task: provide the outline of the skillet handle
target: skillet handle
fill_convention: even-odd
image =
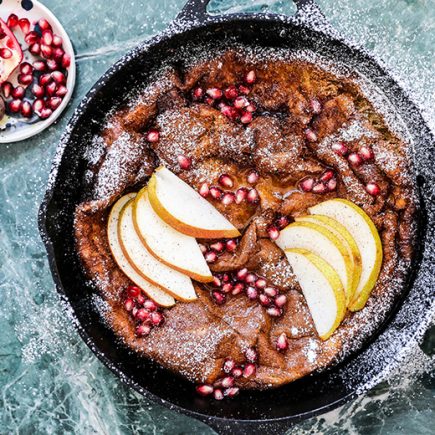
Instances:
[[[207,11],[207,7],[211,0],[188,0],[185,5],[181,11],[177,16],[175,20],[177,22],[197,22],[201,23],[206,21],[208,17]]]
[[[295,424],[285,420],[281,420],[261,422],[261,420],[253,421],[245,421],[247,422],[222,419],[216,419],[211,418],[202,420],[219,435],[283,435]]]

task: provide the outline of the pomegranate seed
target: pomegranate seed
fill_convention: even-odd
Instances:
[[[216,388],[213,393],[215,401],[216,400],[223,400],[224,396],[222,390],[218,388]]]
[[[151,312],[156,311],[157,309],[157,304],[153,301],[149,299],[148,299],[143,302],[144,308]]]
[[[33,64],[33,68],[37,71],[43,72],[45,71],[47,67],[45,62],[43,61],[35,61]]]
[[[231,398],[236,396],[239,392],[239,388],[237,387],[231,387],[233,388],[229,388],[225,390],[224,391],[224,396]]]
[[[64,51],[60,48],[55,48],[53,51],[52,57],[56,62],[61,63],[64,55]]]
[[[259,179],[259,175],[257,171],[253,170],[247,175],[247,179],[248,183],[253,184],[257,183],[258,179]]]
[[[255,282],[255,284],[256,288],[260,289],[264,289],[266,287],[267,283],[267,281],[263,278],[258,278]]]
[[[12,113],[16,113],[20,112],[22,105],[22,101],[19,99],[13,99],[9,104],[9,109]]]
[[[66,87],[61,85],[62,86],[59,86],[56,92],[56,96],[63,97],[67,94],[68,90]]]
[[[30,84],[33,80],[33,78],[32,74],[19,74],[17,79],[19,83],[24,85],[26,86]]]
[[[246,97],[242,96],[240,96],[236,98],[234,102],[234,107],[237,109],[242,109],[249,105],[249,102]]]
[[[243,371],[242,368],[238,367],[235,367],[232,371],[231,373],[234,378],[236,379],[242,376],[243,375]]]
[[[52,114],[53,113],[51,109],[47,108],[43,108],[40,112],[39,114],[40,118],[45,119],[49,118]]]
[[[233,386],[234,384],[234,378],[231,376],[227,376],[223,378],[221,382],[222,387],[227,388],[229,388]]]
[[[236,86],[232,85],[227,88],[226,88],[224,92],[225,98],[227,98],[229,100],[233,100],[238,97],[238,92]]]
[[[238,116],[238,114],[236,110],[232,107],[224,104],[220,109],[222,114],[233,120],[236,120]]]
[[[280,234],[280,232],[277,227],[273,226],[270,226],[267,230],[269,236],[271,240],[277,240]]]
[[[213,393],[214,389],[212,386],[205,384],[203,384],[196,387],[196,392],[202,396],[207,396]]]
[[[320,177],[320,181],[325,182],[329,181],[330,180],[334,177],[334,171],[330,170],[325,170],[323,174]]]
[[[250,92],[250,88],[243,85],[239,85],[239,92],[245,95],[248,95]]]
[[[256,282],[258,278],[256,274],[252,273],[248,273],[245,278],[245,282],[251,284]]]
[[[207,247],[204,245],[200,243],[198,245],[200,249],[202,254],[205,254],[207,251]]]
[[[145,301],[145,297],[141,294],[139,294],[136,299],[138,303],[138,304],[143,305]]]
[[[133,317],[135,317],[137,313],[138,309],[136,306],[134,306],[132,312]]]
[[[34,31],[31,31],[26,34],[24,39],[25,41],[29,46],[35,44],[33,43],[39,42],[39,37],[38,33]]]
[[[52,45],[56,47],[61,47],[63,43],[63,41],[61,37],[55,34],[53,34],[53,40]]]
[[[213,291],[215,292],[212,292],[212,296],[217,305],[221,305],[225,303],[226,300],[226,296],[223,294],[217,291]]]
[[[44,44],[41,44],[40,47],[41,55],[47,59],[52,57],[53,55],[53,51],[52,47]]]
[[[52,83],[52,79],[51,74],[44,74],[40,76],[39,80],[39,84],[42,86],[46,86],[51,83]]]
[[[326,193],[328,189],[327,188],[323,183],[319,183],[314,186],[312,190],[313,193],[317,193],[319,194]]]
[[[214,100],[220,99],[222,96],[222,91],[218,88],[208,88],[206,92],[208,96],[212,98]]]
[[[196,87],[198,88],[193,89],[192,94],[194,100],[199,100],[203,97],[204,93],[203,89],[200,87]]]
[[[273,287],[268,287],[264,288],[264,294],[272,298],[274,298],[278,293],[277,289]]]
[[[275,222],[276,226],[277,224],[278,229],[282,229],[286,227],[290,222],[289,218],[286,216],[280,216]]]
[[[228,293],[232,292],[233,288],[233,284],[231,283],[225,283],[222,287],[222,292],[224,293]]]
[[[141,321],[144,321],[150,318],[150,314],[146,309],[142,308],[139,308],[135,316],[135,318]]]
[[[253,118],[252,112],[249,112],[245,111],[240,118],[240,120],[243,124],[247,124],[251,122]]]
[[[366,184],[366,190],[370,195],[375,196],[379,195],[381,191],[379,186],[375,183],[371,182]]]
[[[248,378],[256,374],[256,368],[255,364],[251,363],[247,363],[249,364],[246,364],[243,370],[243,376],[244,378]]]
[[[235,361],[231,358],[227,358],[224,363],[223,366],[223,371],[226,373],[231,373],[231,372],[235,367]]]
[[[25,89],[21,86],[18,86],[12,90],[12,97],[16,99],[21,99],[24,97],[25,93]]]
[[[59,84],[63,84],[66,82],[66,78],[64,74],[62,72],[58,71],[53,71],[51,74],[51,76],[56,83]]]
[[[186,170],[190,169],[192,163],[191,159],[183,155],[178,155],[177,157],[178,163],[181,169]]]
[[[347,146],[342,142],[337,142],[339,143],[334,143],[331,147],[332,150],[337,154],[343,156],[347,155],[349,151]]]
[[[225,247],[228,252],[235,252],[235,251],[237,248],[237,244],[236,240],[232,239],[226,241]]]
[[[151,331],[151,327],[149,325],[141,324],[143,325],[138,325],[136,328],[136,335],[140,337],[148,336]]]
[[[2,91],[3,95],[6,99],[10,97],[12,93],[13,87],[11,83],[9,82],[4,82],[1,86]]]
[[[17,26],[19,22],[18,18],[16,14],[10,14],[7,20],[7,26],[11,29],[12,29],[16,26]]]
[[[41,99],[36,99],[33,104],[33,108],[36,113],[40,114],[40,112],[44,109],[45,105],[43,100]]]
[[[251,300],[253,300],[257,299],[258,293],[257,289],[255,287],[249,286],[246,289],[246,293],[248,298]]]
[[[219,178],[218,180],[219,184],[220,184],[224,187],[230,188],[233,187],[234,184],[232,178],[227,174],[222,174]]]
[[[254,363],[256,362],[258,358],[258,354],[256,350],[255,349],[251,347],[252,348],[248,348],[245,352],[245,356],[248,361],[252,363]]]
[[[45,89],[48,96],[50,96],[54,95],[57,89],[57,86],[55,82],[52,82],[48,84]]]
[[[62,98],[58,97],[52,97],[47,101],[47,105],[53,110],[55,110],[59,107],[62,102]]]
[[[348,157],[348,160],[351,165],[356,167],[360,166],[363,162],[363,160],[359,154],[355,153],[351,153]]]
[[[258,192],[255,188],[251,188],[247,194],[247,201],[252,204],[255,204],[259,202],[259,196]]]
[[[65,53],[62,58],[61,63],[62,67],[66,69],[70,66],[71,62],[71,57],[67,54]]]
[[[267,314],[273,317],[278,317],[282,315],[282,310],[280,308],[276,307],[271,307],[266,310]]]
[[[241,203],[247,198],[248,194],[248,189],[247,189],[243,187],[237,190],[235,196],[235,200],[236,204],[240,204]]]
[[[329,191],[334,191],[336,189],[337,185],[337,181],[334,177],[334,179],[332,179],[328,182],[326,186]]]
[[[210,194],[212,197],[213,198],[218,200],[222,198],[223,194],[222,190],[219,188],[215,186],[211,186],[209,190],[210,190]]]
[[[264,294],[260,294],[259,299],[261,305],[265,306],[269,306],[271,304],[271,300],[268,296]]]
[[[224,243],[220,241],[219,241],[210,245],[210,248],[217,252],[222,252],[224,249]]]
[[[47,46],[51,46],[53,42],[53,35],[51,31],[52,30],[44,30],[42,33],[42,35],[41,40],[43,44]]]
[[[45,19],[40,19],[38,22],[39,26],[41,29],[42,30],[51,30],[52,28],[49,22]]]
[[[208,251],[204,256],[207,263],[214,263],[217,259],[217,254],[213,251]]]
[[[222,276],[222,280],[225,284],[225,282],[229,282],[230,281],[230,277],[229,274],[225,273]]]
[[[25,34],[26,34],[29,32],[30,28],[30,21],[26,18],[21,18],[18,23],[22,32]]]
[[[134,306],[134,302],[133,299],[129,299],[131,298],[127,299],[126,300],[124,304],[124,308],[125,306],[126,311],[130,311],[132,310]]]
[[[160,134],[158,130],[152,129],[153,130],[149,130],[146,136],[148,142],[154,143],[159,141],[159,138]]]
[[[164,318],[162,314],[159,312],[155,311],[150,313],[150,317],[151,321],[154,326],[159,326],[164,322]]]
[[[364,161],[368,161],[374,159],[374,153],[371,147],[366,146],[362,146],[359,150],[359,154]]]
[[[254,70],[250,70],[245,76],[244,80],[247,84],[251,84],[255,83],[256,79],[256,74]]]
[[[131,286],[127,287],[127,292],[128,296],[132,298],[136,298],[141,292],[141,290],[139,287],[135,286]]]
[[[289,344],[288,341],[287,335],[285,333],[281,333],[276,342],[276,346],[279,351],[283,351],[287,350]]]
[[[316,133],[312,130],[310,129],[306,129],[305,132],[305,136],[308,141],[313,142],[317,141],[317,137]]]
[[[232,293],[233,296],[235,296],[243,292],[244,288],[244,284],[242,283],[238,283],[234,285],[234,288],[231,293]]]
[[[257,109],[256,105],[253,103],[251,103],[247,105],[245,109],[248,112],[252,113],[256,111]]]
[[[29,46],[29,52],[35,55],[39,55],[41,51],[41,48],[39,43],[37,41]]]
[[[237,275],[237,279],[241,280],[245,280],[245,279],[248,274],[248,269],[246,268],[244,268],[237,271],[236,277]]]
[[[41,98],[43,97],[45,93],[44,88],[39,85],[35,83],[32,87],[32,92],[37,98]]]
[[[320,114],[322,110],[322,108],[321,104],[319,100],[315,98],[314,98],[310,100],[310,104],[311,110],[313,114]]]
[[[286,295],[283,294],[276,297],[274,302],[277,307],[280,308],[281,308],[286,304],[287,300],[287,299]]]
[[[207,96],[204,100],[206,104],[210,105],[211,107],[214,104],[215,100],[211,99],[213,98],[208,97]]]
[[[31,74],[32,74],[33,68],[29,63],[25,62],[23,62],[20,66],[20,72],[26,75]]]
[[[202,197],[206,198],[208,196],[209,192],[209,187],[207,183],[203,183],[200,187],[199,189],[199,193]]]
[[[214,286],[218,287],[222,286],[220,285],[222,284],[220,279],[218,278],[220,277],[215,276],[214,275],[213,280],[212,282]]]
[[[8,48],[1,48],[0,51],[0,57],[4,59],[8,59],[12,57],[12,50],[11,50]]]
[[[226,192],[228,193],[225,193],[222,199],[222,203],[226,206],[231,204],[234,203],[235,199],[235,197],[234,193],[230,192]]]
[[[315,182],[313,178],[309,177],[308,178],[304,178],[304,179],[300,181],[299,186],[301,190],[305,192],[309,192],[312,191]]]

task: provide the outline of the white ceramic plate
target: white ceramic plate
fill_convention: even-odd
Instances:
[[[51,25],[54,33],[60,36],[63,40],[63,49],[71,58],[71,63],[68,69],[68,73],[66,86],[68,90],[61,103],[49,118],[43,120],[35,119],[27,120],[24,118],[4,118],[0,123],[0,143],[9,143],[24,140],[39,133],[53,124],[63,111],[71,98],[75,83],[76,75],[76,68],[73,47],[69,38],[65,30],[55,16],[43,5],[36,0],[3,0],[0,5],[0,18],[6,21],[10,14],[14,13],[20,18],[26,18],[32,23],[42,18],[46,18]],[[28,44],[24,44],[23,51],[24,59],[32,63],[34,59],[26,48]],[[16,78],[19,68],[17,68],[8,80],[17,85]],[[5,128],[8,122],[10,126]]]

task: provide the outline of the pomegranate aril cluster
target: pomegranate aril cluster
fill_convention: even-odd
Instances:
[[[11,14],[7,21],[8,27],[14,31],[20,30],[24,35],[24,39],[29,51],[37,59],[31,64],[25,61],[20,64],[17,78],[18,84],[15,88],[9,81],[4,82],[1,87],[2,95],[6,101],[10,113],[20,113],[23,117],[30,118],[35,114],[41,119],[48,119],[60,105],[68,90],[66,86],[68,71],[71,61],[70,56],[64,51],[62,38],[54,33],[48,20],[42,19],[32,25],[26,18],[19,19],[15,14]]]
[[[234,121],[244,124],[249,124],[253,119],[253,114],[257,109],[255,104],[247,98],[252,89],[250,88],[256,81],[256,72],[252,70],[245,74],[242,84],[235,85],[231,85],[224,89],[213,87],[205,89],[198,87],[194,88],[192,92],[192,98],[194,101],[203,102],[219,109],[223,115]]]
[[[137,337],[142,337],[146,336],[150,333],[152,328],[161,326],[164,322],[164,317],[157,304],[150,299],[145,298],[141,289],[135,286],[130,286],[126,289],[124,303],[124,307],[136,324],[135,332]]]
[[[219,256],[226,252],[232,253],[236,251],[238,244],[238,239],[233,238],[231,239],[220,239],[212,243],[204,244],[199,244],[202,254],[203,252],[204,257],[208,263],[213,263],[217,261]],[[217,278],[215,276],[215,282],[217,282]]]
[[[331,169],[326,169],[319,177],[315,178],[310,176],[306,177],[299,181],[299,187],[302,191],[306,192],[310,192],[320,194],[331,192],[336,190],[337,186],[337,178],[335,172]]]
[[[255,348],[248,348],[245,352],[245,361],[238,365],[235,360],[231,358],[226,358],[222,367],[223,375],[216,380],[213,385],[207,384],[198,385],[196,388],[197,393],[202,396],[211,396],[216,400],[221,400],[225,397],[231,398],[235,396],[239,393],[239,388],[233,386],[238,378],[243,378],[247,379],[252,378],[256,374],[258,359],[258,354]]]
[[[373,161],[375,156],[372,147],[365,145],[361,146],[357,151],[350,151],[346,144],[340,141],[341,142],[336,142],[331,145],[331,149],[337,154],[343,157],[346,157],[349,163],[352,167],[356,168],[366,163]],[[379,195],[381,192],[380,188],[378,184],[374,182],[370,182],[365,185],[366,190],[370,195],[375,196]]]

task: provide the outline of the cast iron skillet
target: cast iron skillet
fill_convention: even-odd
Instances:
[[[45,243],[52,273],[58,290],[72,308],[72,314],[78,331],[91,350],[124,382],[148,398],[207,423],[220,433],[282,433],[297,421],[335,408],[382,380],[391,367],[397,364],[401,352],[412,339],[421,335],[429,314],[435,282],[431,266],[434,249],[434,211],[431,199],[434,195],[435,173],[430,163],[433,150],[433,138],[416,107],[387,71],[371,55],[347,42],[335,33],[312,0],[295,0],[297,12],[294,17],[265,14],[209,16],[205,10],[209,0],[189,0],[180,14],[167,30],[132,51],[111,68],[96,84],[77,109],[59,145],[50,176],[49,185],[39,213],[40,232]],[[134,84],[147,82],[153,69],[169,58],[181,46],[197,41],[218,42],[229,37],[244,44],[253,44],[265,47],[288,47],[292,49],[306,49],[325,54],[333,61],[344,61],[351,70],[360,70],[376,86],[397,110],[397,114],[402,118],[413,144],[415,160],[416,181],[420,187],[422,218],[419,257],[415,264],[413,276],[398,307],[379,333],[356,355],[339,365],[319,374],[310,376],[278,389],[261,392],[243,392],[232,400],[218,402],[197,397],[192,384],[160,367],[142,359],[116,343],[114,335],[102,322],[93,305],[94,288],[87,282],[74,249],[73,230],[73,212],[84,190],[82,183],[85,166],[83,154],[93,134],[97,133],[106,114]]]

